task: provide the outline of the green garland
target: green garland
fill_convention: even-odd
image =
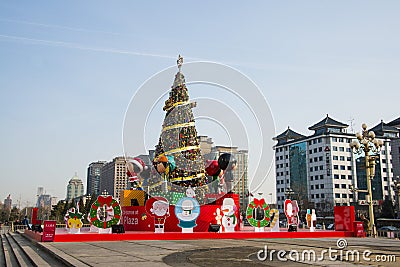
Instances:
[[[254,227],[264,227],[268,225],[270,221],[270,208],[264,199],[254,199],[253,201],[249,203],[246,213],[246,217],[250,225]],[[259,207],[263,209],[264,211],[264,218],[261,220],[256,220],[253,216],[253,212],[255,208],[256,208]]]
[[[93,225],[99,228],[104,228],[102,229],[111,228],[113,224],[114,225],[118,224],[119,221],[121,216],[121,208],[118,202],[114,199],[113,198],[111,202],[106,203],[104,203],[113,208],[114,212],[114,215],[112,219],[108,221],[104,221],[104,222],[99,219],[97,215],[97,212],[100,207],[99,198],[92,204],[90,211],[90,220]]]

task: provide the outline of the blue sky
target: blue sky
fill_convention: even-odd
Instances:
[[[15,203],[19,199],[33,203],[38,186],[44,186],[48,193],[64,199],[67,183],[76,170],[85,183],[87,163],[98,160],[109,160],[122,154],[122,125],[125,112],[132,96],[142,83],[152,75],[175,64],[177,54],[182,54],[188,62],[196,59],[214,61],[232,66],[248,76],[258,85],[269,102],[275,121],[277,134],[283,131],[289,126],[302,134],[309,134],[308,127],[328,114],[347,124],[351,118],[357,131],[363,121],[372,126],[382,120],[389,121],[398,117],[398,106],[400,78],[399,2],[395,1],[259,1],[252,3],[233,3],[229,1],[164,1],[143,3],[131,1],[0,1],[0,122],[2,126],[0,134],[0,199],[4,199],[10,192]],[[212,129],[205,127],[199,129],[200,134],[213,136]],[[266,187],[266,194],[275,190],[273,184]],[[164,113],[160,110],[160,128]]]

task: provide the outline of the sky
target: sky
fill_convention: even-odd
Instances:
[[[111,160],[124,152],[122,137],[125,114],[132,98],[149,78],[163,70],[174,66],[178,54],[183,55],[186,63],[198,61],[210,61],[232,67],[245,75],[257,85],[268,103],[274,121],[271,127],[277,135],[289,127],[303,134],[312,134],[307,128],[328,115],[351,126],[357,132],[363,122],[373,126],[383,120],[387,122],[399,117],[398,106],[400,78],[400,34],[400,3],[396,1],[351,1],[255,1],[251,3],[224,1],[140,1],[0,1],[0,10],[0,195],[1,202],[10,193],[14,203],[34,204],[37,187],[43,186],[48,194],[65,199],[68,180],[77,172],[85,184],[88,163],[99,160]],[[161,109],[155,108],[151,114],[151,133],[146,138],[146,144],[156,144],[164,115]],[[226,142],[223,131],[199,121],[198,134],[212,136],[218,145]],[[208,96],[217,99],[226,98],[220,91],[194,85],[188,89],[191,97]],[[275,191],[273,168],[262,187],[265,195]],[[272,141],[273,133],[268,132],[271,147],[266,148],[273,159]],[[173,73],[163,92],[168,92],[173,80]],[[156,99],[148,98],[148,105],[153,105]],[[246,144],[239,142],[238,146],[246,150]],[[144,125],[135,125],[142,133]],[[138,149],[137,154],[146,153]],[[146,117],[150,114],[137,114]]]

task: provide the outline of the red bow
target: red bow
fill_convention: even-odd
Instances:
[[[261,199],[255,199],[253,200],[255,205],[255,207],[259,207],[257,206],[261,207],[265,204],[265,200],[263,198]]]
[[[105,205],[110,206],[111,206],[111,203],[113,199],[112,200],[112,196],[106,196],[108,197],[100,196],[99,196],[97,200],[100,206],[101,207]]]

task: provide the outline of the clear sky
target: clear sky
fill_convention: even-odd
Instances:
[[[37,187],[43,186],[49,194],[64,198],[68,181],[76,171],[86,184],[86,171],[88,163],[98,160],[109,160],[123,153],[122,142],[122,126],[125,112],[132,96],[142,83],[152,75],[175,64],[177,55],[182,54],[188,62],[198,59],[218,62],[232,66],[248,76],[258,85],[269,103],[275,120],[277,134],[289,127],[303,134],[310,134],[307,128],[329,114],[333,118],[349,124],[351,119],[357,131],[363,121],[372,126],[383,120],[387,122],[400,116],[398,111],[400,76],[400,3],[396,1],[264,1],[234,3],[234,1],[158,1],[16,1],[0,2],[0,191],[0,201],[10,193],[15,204],[19,198],[24,206],[27,200],[33,205]],[[213,136],[213,128],[199,127],[199,134]],[[275,192],[271,177],[264,193]],[[165,113],[161,110],[153,110],[159,113],[159,131]]]

